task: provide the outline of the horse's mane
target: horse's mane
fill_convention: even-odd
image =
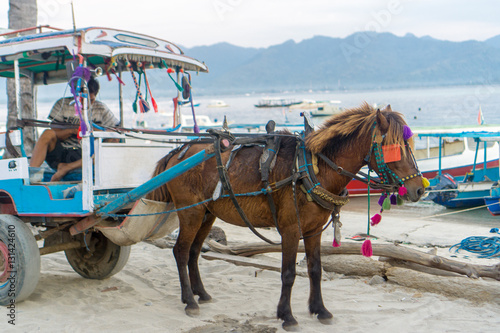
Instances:
[[[387,119],[389,127],[386,133],[381,133],[379,126],[374,126],[377,116],[377,110],[372,107],[365,102],[360,107],[348,109],[331,117],[322,124],[319,129],[313,132],[306,137],[306,147],[313,153],[325,152],[325,150],[334,150],[331,152],[337,152],[343,149],[356,149],[355,143],[364,137],[371,137],[377,134],[385,134],[384,145],[398,144],[404,144],[403,133],[403,127],[406,123],[401,113],[397,112],[391,111],[389,107],[381,111],[383,116]],[[410,138],[410,146],[413,142]]]

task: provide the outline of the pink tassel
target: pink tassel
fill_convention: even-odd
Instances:
[[[362,255],[366,257],[371,257],[373,253],[371,241],[368,238],[367,241],[366,239],[362,245],[361,250]]]
[[[332,245],[334,247],[340,247],[340,244],[338,243],[337,242],[334,238]]]
[[[372,217],[371,218],[371,226],[374,226],[380,223],[381,219],[381,215],[377,213],[378,214],[376,214]]]
[[[407,194],[407,190],[406,187],[402,186],[398,189],[398,194],[401,196],[403,196]]]

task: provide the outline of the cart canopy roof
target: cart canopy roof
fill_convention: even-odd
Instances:
[[[174,43],[146,35],[115,29],[96,27],[90,27],[74,30],[57,31],[34,34],[0,40],[0,77],[14,78],[14,62],[17,58],[21,76],[27,76],[32,78],[35,84],[47,84],[67,81],[66,63],[79,55],[83,56],[88,67],[95,68],[100,67],[104,72],[126,70],[125,63],[130,62],[146,64],[149,68],[164,68],[165,65],[177,71],[181,70],[200,72],[208,72],[208,68],[204,63],[185,55],[183,51]]]

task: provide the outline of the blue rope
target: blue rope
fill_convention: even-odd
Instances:
[[[171,210],[154,213],[136,214],[105,214],[103,216],[116,218],[121,217],[135,217],[150,216],[168,214],[188,209],[204,204],[214,200],[210,198],[200,202],[187,206]],[[258,191],[239,194],[235,194],[236,197],[250,196],[254,196],[266,194],[272,192],[272,189],[263,188]],[[227,194],[220,197],[222,198],[227,198],[230,196]]]
[[[450,251],[455,248],[455,254],[460,250],[465,250],[477,254],[479,258],[488,258],[495,257],[500,255],[500,237],[497,236],[491,237],[475,236],[471,236],[454,245],[450,247]]]

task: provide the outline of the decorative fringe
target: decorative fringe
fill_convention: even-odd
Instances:
[[[376,213],[378,214],[376,214],[372,217],[371,218],[371,223],[369,223],[373,226],[374,226],[380,223],[381,219],[382,218],[380,214]]]
[[[424,177],[422,177],[422,184],[424,188],[426,188],[430,186],[430,183],[428,179]]]
[[[397,196],[395,194],[391,194],[390,199],[391,205],[396,205],[397,203]]]
[[[338,242],[334,239],[332,245],[334,247],[340,247],[341,244],[340,243],[336,243]]]
[[[407,194],[407,190],[406,187],[402,186],[398,189],[398,194],[401,196],[403,196]]]
[[[373,254],[372,245],[370,240],[368,239],[364,241],[361,248],[361,252],[363,256],[367,257],[371,257]]]
[[[404,199],[400,196],[398,194],[397,199],[397,205],[400,206],[404,204]]]

